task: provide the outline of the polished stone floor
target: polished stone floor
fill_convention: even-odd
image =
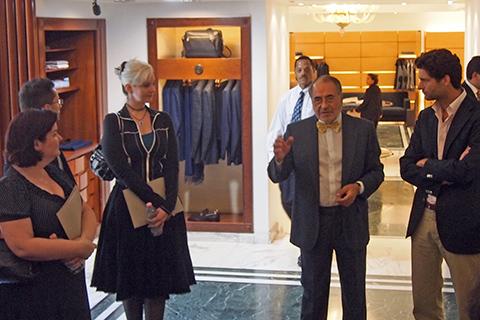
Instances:
[[[267,244],[255,242],[253,235],[222,233],[202,233],[194,232],[189,234],[189,245],[198,285],[193,286],[190,294],[174,296],[167,302],[165,320],[281,320],[300,319],[302,288],[300,284],[300,268],[295,264],[300,250],[289,243],[288,236]],[[390,123],[380,123],[377,131],[381,147],[391,151],[388,156],[381,159],[385,167],[385,181],[369,200],[369,224],[371,239],[367,249],[367,311],[369,320],[413,320],[411,291],[410,240],[404,237],[414,190],[412,186],[402,181],[400,177],[398,160],[403,154],[404,148],[409,142],[406,128]],[[93,320],[111,319],[126,319],[121,303],[115,301],[115,296],[89,289],[89,296]],[[342,318],[340,286],[335,256],[333,260],[329,311],[328,320],[338,320]],[[444,287],[443,291],[446,320],[456,320],[456,306],[452,284],[447,266],[443,265]],[[87,264],[87,282],[90,282],[93,259],[88,259]]]
[[[302,290],[301,286],[270,284],[262,284],[223,282],[212,282],[202,281],[193,287],[191,294],[173,296],[167,303],[165,315],[165,320],[287,320],[300,318]],[[383,290],[369,289],[367,293],[367,320],[406,320],[413,319],[411,312],[412,305],[410,292]],[[329,314],[328,319],[333,320],[341,319],[341,289],[333,287],[330,292]],[[456,320],[456,306],[453,293],[444,293],[444,307],[446,320]],[[102,312],[114,303],[114,296],[108,296],[92,310],[92,318],[98,320]],[[125,319],[122,306],[117,303],[115,309],[105,319]]]

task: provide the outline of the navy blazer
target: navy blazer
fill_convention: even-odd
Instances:
[[[202,162],[201,146],[202,142],[202,128],[203,122],[202,118],[203,116],[202,95],[203,89],[207,83],[206,80],[199,80],[194,86],[192,94],[191,107],[192,105],[191,114],[191,126],[192,148],[192,157],[197,164]]]
[[[462,86],[465,90],[467,94],[467,96],[469,96],[479,103],[480,104],[479,100],[478,100],[476,95],[472,90],[468,84],[464,81],[462,84]]]
[[[227,84],[224,88],[222,92],[222,101],[221,124],[221,128],[220,139],[221,143],[220,148],[220,158],[227,160],[227,155],[230,156],[231,151],[230,147],[231,131],[232,105],[231,96],[231,90],[235,84],[235,80],[229,80]]]
[[[275,158],[270,161],[268,168],[269,177],[275,183],[286,180],[292,171],[295,173],[296,180],[292,212],[291,243],[305,250],[311,250],[317,242],[319,226],[319,183],[318,132],[316,127],[317,117],[313,116],[308,118],[288,125],[284,138],[291,136],[295,138],[291,150],[280,166],[276,165]],[[342,224],[345,243],[351,248],[361,248],[367,245],[369,239],[367,198],[378,188],[384,179],[383,166],[380,161],[380,149],[373,124],[369,121],[342,114],[342,186],[358,181],[362,181],[364,185],[364,192],[356,198],[353,204],[348,207],[342,207]]]
[[[401,176],[406,181],[417,187],[414,198],[407,231],[407,237],[413,235],[423,216],[427,194],[427,190],[437,196],[436,211],[436,217],[437,227],[441,242],[448,251],[459,254],[467,254],[480,253],[480,110],[475,100],[467,95],[457,111],[447,135],[443,155],[443,160],[438,160],[437,141],[437,133],[438,121],[433,108],[427,108],[420,113],[408,147],[400,161]],[[468,145],[472,148],[469,153],[463,160],[458,160]],[[423,168],[416,166],[417,161],[425,158],[429,159]]]
[[[238,165],[242,163],[242,147],[241,138],[242,132],[241,128],[242,120],[241,90],[241,81],[237,80],[231,91],[231,121],[230,128],[231,132],[230,137],[230,155],[228,159],[228,164],[233,164]]]

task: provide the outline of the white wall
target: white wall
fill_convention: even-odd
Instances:
[[[390,13],[381,13],[377,14],[371,23],[363,24],[351,24],[345,28],[346,32],[351,31],[384,31],[419,30],[432,32],[449,31],[464,31],[465,27],[465,15],[464,11],[454,11],[450,12],[429,12],[407,13],[400,13],[396,14]],[[315,21],[311,15],[301,14],[295,11],[299,10],[290,10],[289,19],[288,23],[290,32],[338,31],[339,27],[334,24],[328,23],[319,23]]]
[[[121,92],[119,80],[114,76],[113,69],[124,60],[134,57],[144,60],[148,60],[147,47],[146,18],[207,17],[234,17],[251,16],[252,30],[252,126],[253,185],[254,241],[264,243],[269,241],[268,198],[268,178],[266,172],[266,161],[265,140],[267,129],[267,71],[265,66],[267,62],[267,43],[265,27],[265,5],[263,1],[240,1],[224,3],[219,2],[201,3],[195,3],[129,4],[101,3],[102,15],[98,17],[106,19],[107,33],[107,67],[108,95],[109,111],[117,111],[123,104],[124,98]],[[89,18],[95,18],[91,12],[91,2],[67,2],[60,0],[37,0],[37,17]]]

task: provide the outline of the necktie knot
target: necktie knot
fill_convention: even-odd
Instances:
[[[476,93],[477,100],[480,101],[480,91],[479,89]]]
[[[333,123],[328,124],[318,121],[316,123],[318,131],[323,134],[324,133],[328,130],[326,129],[332,129],[333,131],[338,133],[340,130],[340,123],[337,121],[331,122]]]

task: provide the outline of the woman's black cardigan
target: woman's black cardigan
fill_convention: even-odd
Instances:
[[[155,133],[152,146],[149,151],[144,146],[138,126],[131,117],[125,105],[117,114],[111,113],[106,115],[103,124],[103,135],[101,140],[102,148],[105,157],[118,182],[132,191],[145,203],[151,202],[155,208],[161,207],[169,213],[174,209],[177,198],[178,188],[178,165],[177,142],[172,122],[168,114],[146,107],[152,122],[152,128]],[[164,177],[165,181],[166,196],[164,198],[154,192],[151,187],[147,184],[147,180],[153,180],[160,177]]]

